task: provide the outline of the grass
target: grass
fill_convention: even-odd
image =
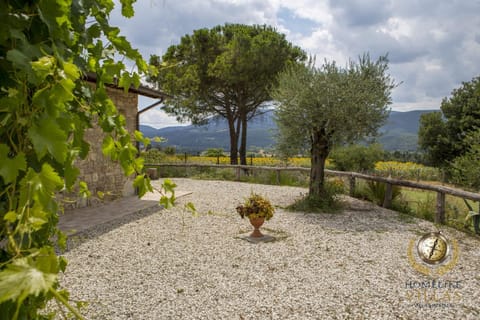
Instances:
[[[402,193],[415,213],[415,215],[421,218],[432,221],[433,222],[436,210],[436,192],[407,188],[402,188]],[[462,198],[448,195],[446,197],[446,217],[447,223],[458,228],[459,227],[464,228],[465,223],[465,219],[469,211]],[[469,200],[470,205],[475,209],[479,204]]]
[[[408,217],[415,217],[433,222],[435,218],[436,210],[436,202],[437,192],[429,191],[414,188],[398,187],[394,192],[393,196],[392,209],[399,212],[399,220],[405,222],[410,223],[414,220]],[[446,225],[468,233],[474,233],[472,219],[466,219],[469,211],[462,198],[446,195],[445,214]],[[384,194],[384,188],[379,184],[372,184],[361,180],[357,182],[355,193],[355,197],[371,201],[381,205]],[[480,210],[478,203],[468,200],[468,203],[476,210]]]
[[[436,201],[437,193],[432,191],[427,191],[403,187],[401,189],[401,200],[406,208],[406,210],[402,210],[398,208],[393,208],[407,215],[409,215],[433,222],[435,218],[436,208]],[[446,195],[445,215],[446,225],[447,225],[456,229],[470,233],[474,233],[472,219],[466,219],[469,210],[462,198],[449,195]],[[474,208],[474,210],[478,209],[478,203],[468,200],[469,204]]]
[[[287,210],[314,213],[336,213],[342,210],[344,206],[340,199],[338,195],[343,194],[345,190],[343,182],[341,179],[327,179],[325,182],[323,193],[320,197],[316,196],[308,195],[298,200],[293,204],[287,207]]]
[[[429,191],[423,191],[418,189],[402,188],[401,191],[403,200],[411,211],[410,214],[411,214],[419,218],[433,222],[434,220],[436,209],[436,193]]]
[[[343,209],[342,203],[338,200],[333,197],[318,197],[306,196],[287,207],[287,210],[292,211],[296,211],[312,213],[337,213]]]
[[[261,184],[304,187],[308,187],[309,177],[308,173],[302,172],[282,172],[278,177],[276,172],[272,171],[258,170],[251,170],[247,172],[242,170],[239,181],[244,182]],[[176,177],[185,177],[202,180],[215,180],[236,181],[236,174],[235,169],[221,168],[217,168],[213,167],[209,168],[195,168],[173,167],[161,167],[156,169],[158,170],[158,176],[165,178]]]

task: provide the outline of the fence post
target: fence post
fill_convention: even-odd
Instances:
[[[187,154],[185,151],[184,156],[184,162],[186,165],[187,161]]]
[[[352,198],[353,197],[355,196],[355,192],[356,178],[354,176],[350,176],[352,177],[349,177],[349,194]]]
[[[241,169],[238,167],[236,167],[236,180],[239,181],[240,181],[240,179]]]
[[[280,185],[281,183],[281,170],[277,169],[276,172],[276,179],[277,185]]]
[[[436,214],[435,217],[434,222],[438,224],[444,224],[445,222],[445,193],[441,192],[437,192]]]
[[[221,164],[220,163],[219,157],[217,154],[217,165]]]
[[[253,154],[251,154],[250,157],[250,165],[253,166]]]
[[[384,195],[383,207],[388,209],[391,208],[392,204],[392,198],[393,194],[392,189],[392,184],[388,183],[386,183],[385,196]]]

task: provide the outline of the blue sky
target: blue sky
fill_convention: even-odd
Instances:
[[[266,24],[276,27],[279,32],[284,33],[289,41],[305,50],[308,54],[315,55],[318,61],[334,60],[343,65],[348,59],[355,59],[364,52],[369,52],[373,59],[388,52],[390,61],[390,73],[395,80],[402,83],[393,93],[392,109],[398,111],[421,109],[438,109],[443,98],[449,96],[453,89],[460,86],[463,81],[469,81],[480,73],[480,0],[324,0],[296,0],[292,1],[270,0],[139,0],[135,5],[135,17],[128,19],[122,18],[117,10],[111,17],[111,23],[121,28],[122,32],[141,52],[148,61],[150,54],[162,55],[170,45],[177,44],[182,36],[201,28],[208,28],[225,23]],[[175,120],[168,117],[157,108],[144,114],[141,119],[141,123],[159,128],[176,124]],[[142,98],[139,103],[140,109],[153,102]]]

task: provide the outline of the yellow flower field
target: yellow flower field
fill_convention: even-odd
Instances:
[[[191,156],[187,155],[186,161],[185,159],[185,155],[176,155],[174,156],[166,156],[162,162],[167,163],[183,163],[208,164],[230,164],[230,158],[225,156],[221,157]],[[271,157],[247,157],[247,164],[257,166],[284,166],[286,165],[285,161],[277,158]],[[289,158],[287,164],[289,166],[310,167],[310,158]],[[330,164],[327,160],[327,166]]]
[[[380,161],[375,164],[375,172],[383,176],[390,176],[398,178],[412,179],[421,180],[440,180],[441,174],[438,169],[411,162],[385,161]]]

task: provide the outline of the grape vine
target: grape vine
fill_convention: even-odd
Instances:
[[[132,143],[130,134],[125,128],[125,120],[107,95],[106,86],[118,78],[118,86],[128,89],[131,85],[138,86],[142,75],[155,72],[121,34],[119,29],[109,24],[108,19],[114,7],[114,0],[43,0],[35,1],[0,1],[0,319],[52,319],[55,315],[42,310],[51,299],[63,305],[78,319],[83,317],[69,302],[69,292],[59,287],[58,275],[66,269],[67,261],[55,253],[55,246],[65,247],[67,237],[57,229],[58,216],[61,206],[54,196],[61,191],[73,191],[78,183],[79,170],[75,166],[75,159],[84,159],[89,151],[89,145],[84,139],[84,132],[95,122],[104,132],[103,153],[113,159],[119,161],[126,176],[136,174],[134,185],[141,195],[152,189],[150,182],[143,172],[143,160],[137,157],[137,150]],[[122,14],[128,18],[134,14],[133,6],[134,0],[121,0]],[[95,86],[88,85],[84,80],[87,72],[95,72],[97,81]],[[136,65],[136,71],[126,71],[125,59]],[[145,144],[149,142],[137,131],[134,137]],[[163,204],[169,204],[169,199],[163,198]]]

